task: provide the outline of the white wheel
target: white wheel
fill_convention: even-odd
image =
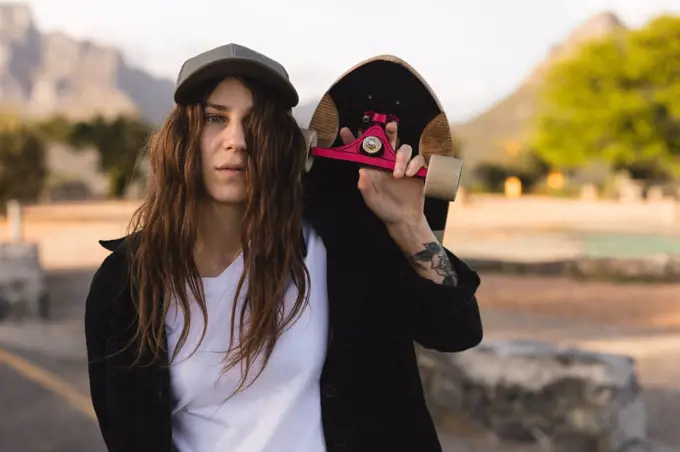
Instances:
[[[314,157],[311,153],[312,148],[317,146],[318,135],[314,130],[306,129],[301,129],[302,132],[305,138],[305,153],[306,157],[305,164],[305,172],[309,172],[313,165]]]
[[[454,157],[433,154],[430,158],[424,189],[424,194],[429,197],[450,201],[455,201],[462,170],[462,160]]]

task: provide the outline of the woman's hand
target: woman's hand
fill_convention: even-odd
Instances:
[[[424,213],[424,184],[421,179],[412,177],[427,164],[421,154],[412,159],[412,148],[405,143],[398,148],[394,172],[391,173],[381,169],[363,168],[359,170],[358,187],[367,206],[386,224],[388,232],[420,276],[444,285],[456,286],[458,279],[445,251],[430,228]],[[386,127],[386,134],[393,148],[396,148],[397,138],[397,123],[389,123]],[[340,132],[343,143],[348,144],[356,139],[349,129],[343,128]]]
[[[390,228],[398,228],[426,224],[424,213],[424,185],[422,180],[412,177],[427,164],[421,154],[412,159],[412,148],[407,144],[402,144],[397,151],[396,163],[393,173],[380,169],[365,168],[359,169],[359,176],[358,187],[367,206]],[[393,148],[396,149],[398,132],[396,123],[392,122],[386,125],[386,134]],[[348,128],[344,128],[339,132],[343,142],[347,144],[357,139]]]

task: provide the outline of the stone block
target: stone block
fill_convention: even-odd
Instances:
[[[45,274],[40,263],[37,243],[13,242],[11,243],[0,243],[0,320],[9,317],[49,317],[47,286]]]
[[[421,350],[419,354],[421,371],[428,402],[435,413],[445,410],[464,416],[498,439],[538,444],[552,451],[596,452],[615,452],[638,450],[646,444],[646,411],[642,401],[634,363],[630,357],[597,353],[575,349],[557,348],[545,343],[526,341],[507,341],[483,344],[463,353],[447,355]]]

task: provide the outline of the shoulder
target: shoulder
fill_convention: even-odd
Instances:
[[[118,281],[123,281],[129,272],[129,257],[133,248],[137,245],[139,238],[138,232],[117,239],[99,240],[99,244],[104,248],[110,252],[96,271],[92,281],[92,286],[107,284]]]
[[[114,253],[125,254],[125,252],[130,250],[131,248],[139,243],[141,236],[140,231],[138,231],[119,238],[111,239],[106,239],[99,240],[99,244],[104,248]]]
[[[100,325],[112,316],[112,311],[120,301],[122,296],[129,292],[129,272],[128,245],[134,242],[135,236],[131,235],[111,240],[99,240],[100,245],[111,252],[104,259],[93,275],[86,300],[85,307],[85,320],[88,325]]]

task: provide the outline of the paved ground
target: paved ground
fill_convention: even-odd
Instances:
[[[89,398],[85,353],[83,344],[82,307],[77,300],[82,300],[87,288],[87,279],[92,276],[90,271],[53,274],[49,279],[50,292],[58,300],[74,300],[70,303],[54,303],[55,320],[49,323],[29,322],[18,324],[0,323],[0,436],[1,452],[105,452]]]
[[[49,358],[39,353],[30,353],[25,350],[12,350],[14,358],[9,366],[5,360],[0,359],[0,381],[3,388],[0,393],[0,450],[10,452],[104,452],[105,448],[102,442],[94,419],[83,411],[77,400],[73,403],[69,403],[68,398],[69,394],[58,390],[60,380],[71,384],[71,375],[78,381],[83,373],[82,363],[76,363]],[[17,370],[16,356],[22,356],[30,359],[29,363],[35,367],[22,368],[23,372]],[[86,397],[81,396],[82,400],[89,402]],[[53,371],[60,379],[54,378]],[[44,369],[52,369],[49,373]]]
[[[487,340],[521,337],[584,346],[605,351],[631,354],[637,359],[650,417],[650,437],[680,449],[680,432],[676,427],[680,414],[680,361],[679,287],[668,285],[617,285],[605,283],[576,283],[563,278],[517,277],[483,274],[483,286],[480,294]],[[82,319],[84,299],[92,273],[92,269],[72,271],[52,271],[49,278],[50,291],[54,301],[54,319],[47,323],[0,324],[0,435],[3,451],[20,452],[98,452],[103,450],[88,398]],[[463,436],[463,430],[450,425],[441,428],[445,450],[453,452],[532,452],[527,447],[513,448],[491,444],[478,437]]]

